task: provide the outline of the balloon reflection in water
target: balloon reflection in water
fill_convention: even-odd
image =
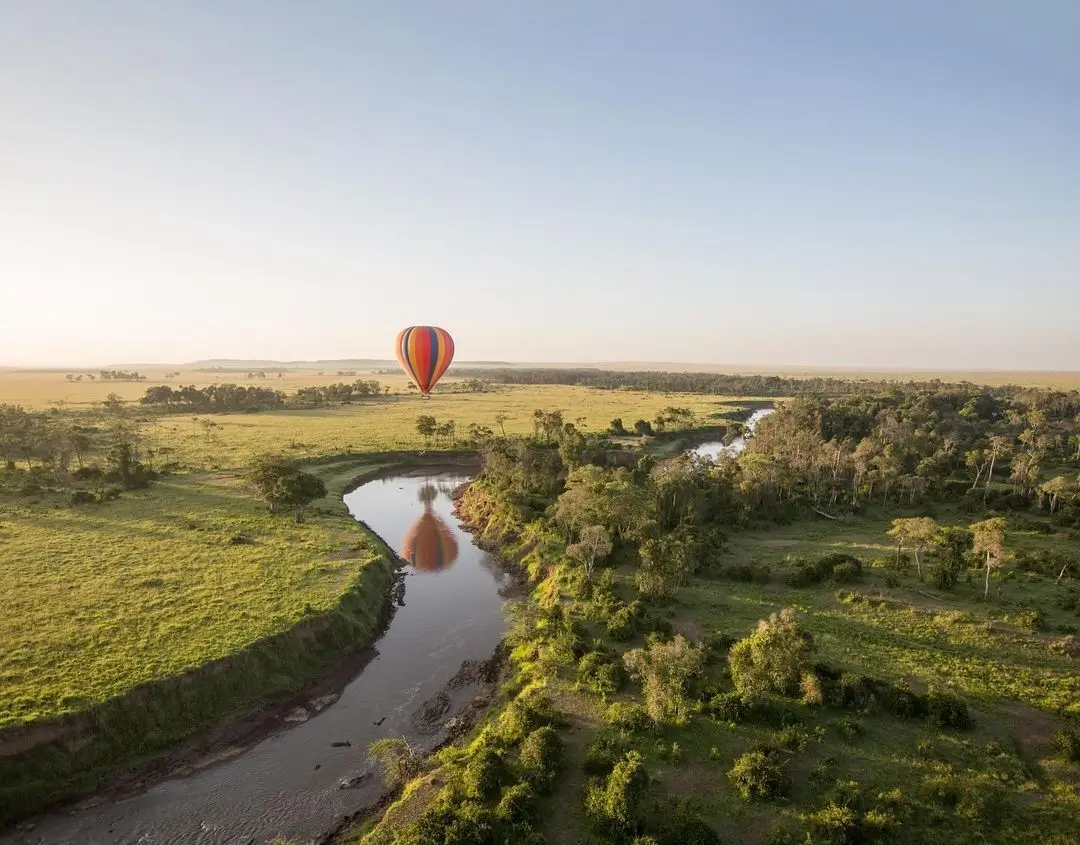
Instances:
[[[429,572],[446,570],[454,564],[458,555],[458,545],[452,532],[445,522],[426,505],[424,512],[411,527],[405,536],[402,549],[402,557],[406,560],[417,570]]]

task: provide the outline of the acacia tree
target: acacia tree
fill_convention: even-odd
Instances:
[[[273,496],[276,501],[282,505],[292,508],[295,522],[300,523],[302,519],[303,509],[312,502],[326,495],[326,489],[323,481],[315,475],[298,470],[278,479],[274,487]]]
[[[984,598],[988,596],[989,582],[991,569],[1000,567],[1003,562],[1006,550],[1004,533],[1005,519],[1001,517],[993,517],[974,524],[970,526],[974,536],[974,552],[978,555],[985,555],[985,563],[986,571],[984,591]]]
[[[897,558],[905,545],[913,550],[917,566],[918,578],[922,579],[921,561],[919,553],[933,542],[939,527],[935,520],[929,517],[893,519],[892,526],[886,533],[897,540]]]
[[[610,534],[603,525],[590,525],[581,530],[578,542],[567,547],[567,554],[583,563],[585,567],[586,577],[591,581],[596,562],[602,561],[612,552],[613,544]]]
[[[437,427],[437,422],[434,416],[425,414],[417,416],[415,425],[417,432],[424,437],[426,443],[430,443],[431,437],[436,433]]]
[[[1008,437],[997,435],[990,438],[989,450],[990,452],[990,463],[986,478],[986,482],[984,486],[984,501],[989,497],[989,489],[993,474],[995,462],[998,458],[1007,456],[1011,449],[1012,443]]]
[[[246,473],[246,478],[255,486],[258,497],[267,502],[272,513],[276,513],[280,503],[276,495],[277,484],[280,479],[298,470],[297,463],[280,455],[271,454],[258,456],[249,467]]]
[[[1043,494],[1049,497],[1050,512],[1054,513],[1061,498],[1072,495],[1074,491],[1069,480],[1063,476],[1056,476],[1041,485],[1040,489]]]

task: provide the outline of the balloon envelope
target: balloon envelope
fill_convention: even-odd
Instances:
[[[454,343],[450,334],[444,329],[434,326],[410,326],[398,333],[396,344],[396,355],[401,366],[423,395],[427,396],[451,363],[454,353]]]
[[[417,569],[430,572],[448,569],[453,565],[458,555],[458,546],[451,530],[441,518],[430,510],[426,509],[417,521],[411,526],[404,539],[401,556]]]

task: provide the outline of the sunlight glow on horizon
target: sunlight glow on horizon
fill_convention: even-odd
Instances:
[[[440,324],[454,335],[458,360],[549,363],[654,362],[911,370],[1080,369],[1080,63],[1080,5],[960,0],[946,9],[924,0],[876,11],[852,0],[828,0],[810,10],[775,2],[649,4],[603,0],[585,8],[561,2],[510,9],[489,2],[291,3],[237,0],[167,4],[67,2],[12,5],[0,30],[0,365],[88,367],[141,363],[182,364],[202,359],[392,360],[394,335],[406,324]]]

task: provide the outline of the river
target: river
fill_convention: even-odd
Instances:
[[[689,450],[691,453],[715,458],[724,453],[736,456],[746,447],[746,437],[741,435],[728,444],[718,441],[709,441]],[[759,408],[751,414],[744,423],[748,431],[751,436],[757,422],[775,411],[773,407]]]
[[[397,551],[416,562],[404,567],[404,605],[398,607],[386,632],[375,643],[376,655],[341,692],[337,700],[305,721],[269,737],[250,748],[188,776],[165,780],[139,795],[73,811],[57,811],[42,818],[31,830],[12,829],[0,838],[5,845],[256,845],[280,836],[305,842],[332,828],[343,817],[374,803],[382,790],[377,772],[351,788],[340,788],[339,781],[371,772],[365,747],[374,740],[403,735],[427,750],[445,736],[439,724],[467,705],[479,688],[468,681],[448,693],[445,689],[465,661],[484,661],[492,656],[506,628],[502,605],[514,582],[489,555],[477,548],[452,514],[449,490],[470,478],[459,473],[415,471],[367,482],[344,497],[349,509]],[[418,718],[424,709],[433,718]]]

